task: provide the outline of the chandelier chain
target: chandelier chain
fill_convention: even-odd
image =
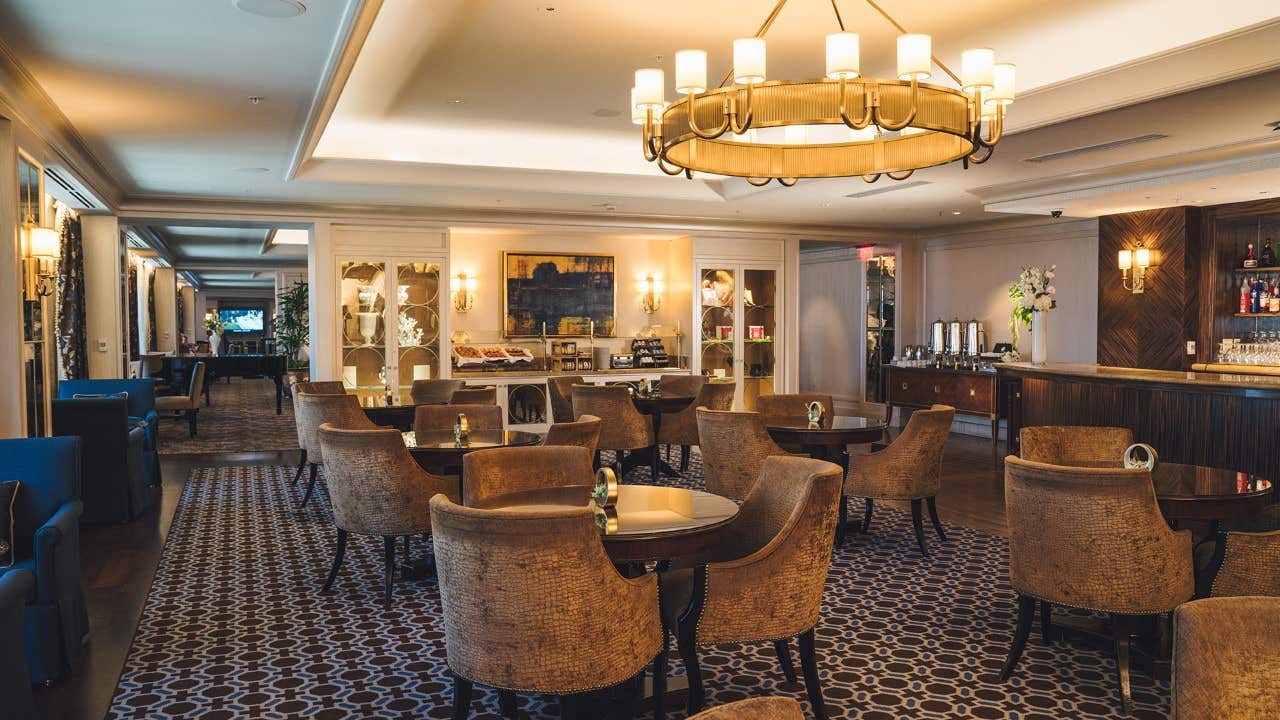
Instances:
[[[787,4],[788,0],[779,0],[771,12],[758,29],[753,37],[757,38],[763,38],[785,5]],[[728,71],[720,82],[718,87],[724,87],[733,76],[734,70],[732,65]]]
[[[898,22],[873,0],[867,0],[865,1],[901,33],[906,34],[910,32]],[[931,55],[931,60],[959,85],[963,84],[958,76],[935,55]]]
[[[836,0],[831,0],[832,7],[839,27],[841,32],[845,32],[846,30],[845,26],[842,19],[840,12],[838,8]]]

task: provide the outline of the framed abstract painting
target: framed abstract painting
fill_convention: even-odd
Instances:
[[[507,337],[541,336],[544,332],[548,336],[584,336],[591,333],[593,324],[595,336],[610,337],[615,336],[615,260],[613,256],[570,253],[524,252],[504,252],[503,257],[504,283],[504,332]]]

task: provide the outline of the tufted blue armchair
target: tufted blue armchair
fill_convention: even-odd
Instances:
[[[129,379],[97,379],[63,380],[59,382],[58,395],[59,399],[70,399],[77,395],[108,395],[123,392],[128,394],[129,415],[146,421],[146,442],[144,448],[144,468],[148,485],[160,485],[161,475],[158,454],[158,426],[159,418],[156,408],[156,378],[134,378]]]
[[[31,572],[24,570],[15,570],[0,576],[0,696],[3,700],[5,717],[14,720],[35,720],[37,715],[31,688],[31,679],[25,656],[25,610],[27,597],[35,589],[35,578]]]
[[[81,501],[80,439],[76,437],[45,438],[0,440],[0,475],[6,480],[18,480],[21,484],[14,504],[14,546],[16,563],[13,567],[0,569],[0,576],[24,569],[33,572],[36,580],[34,592],[28,595],[26,615],[27,661],[33,682],[46,682],[57,678],[77,666],[82,642],[88,633],[88,621],[81,578],[79,544],[79,523],[83,508]]]

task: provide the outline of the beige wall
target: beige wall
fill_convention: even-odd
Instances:
[[[124,349],[120,317],[122,285],[121,280],[121,241],[117,217],[108,215],[83,215],[81,219],[84,250],[85,281],[86,339],[89,375],[93,378],[117,378],[125,376],[121,365]]]
[[[836,402],[836,411],[850,413],[862,409],[864,368],[863,357],[865,323],[862,315],[865,308],[865,270],[855,247],[801,253],[799,272],[799,390],[830,393]]]
[[[175,272],[172,268],[160,267],[155,270],[155,280],[154,285],[156,313],[156,331],[157,345],[155,350],[161,352],[176,352],[177,346],[176,287]]]

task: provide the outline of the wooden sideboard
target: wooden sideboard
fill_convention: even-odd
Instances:
[[[997,375],[993,372],[980,372],[934,368],[886,366],[886,420],[891,419],[893,408],[926,409],[937,403],[954,407],[957,413],[988,418],[991,425],[991,438],[993,455],[998,453],[999,420],[997,386]]]

